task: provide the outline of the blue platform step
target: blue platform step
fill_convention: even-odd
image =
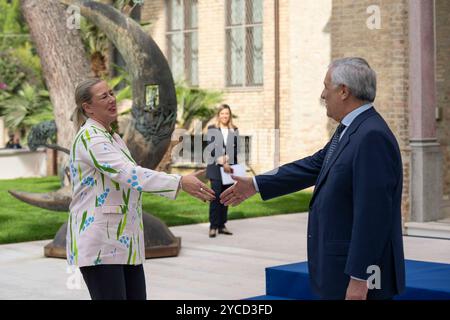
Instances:
[[[260,295],[262,296],[258,296],[246,299],[247,300],[294,300],[296,299],[291,299],[284,297],[275,296],[267,295]]]
[[[406,274],[406,290],[394,299],[398,300],[450,300],[450,264],[436,263],[411,260],[405,260]],[[250,300],[277,300],[284,299],[307,300],[316,300],[317,298],[312,292],[309,282],[308,273],[308,267],[306,262],[297,263],[266,268],[266,295],[250,298]]]

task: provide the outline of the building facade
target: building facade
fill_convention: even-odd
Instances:
[[[439,202],[439,216],[434,216],[433,221],[450,215],[450,104],[450,2],[445,0],[397,0],[393,1],[377,0],[184,0],[154,0],[145,2],[141,11],[141,21],[150,23],[150,34],[167,57],[175,79],[184,79],[189,85],[224,91],[226,102],[237,116],[236,122],[241,133],[251,137],[251,168],[259,174],[281,164],[310,155],[325,145],[337,124],[326,117],[326,111],[320,100],[324,77],[331,60],[346,56],[360,56],[365,58],[378,74],[378,88],[375,106],[386,120],[397,138],[401,149],[404,168],[404,185],[403,208],[405,222],[416,216],[410,199],[423,199],[410,192],[426,194],[427,173],[411,179],[411,166],[419,168],[429,165],[427,161],[411,164],[411,159],[418,159],[411,147],[411,141],[429,139],[413,128],[415,122],[418,126],[433,127],[437,153],[435,164],[431,164],[431,170],[440,177],[438,194],[435,198],[421,200],[419,205],[424,207],[428,201]],[[411,99],[416,97],[410,89],[411,80],[421,76],[409,66],[417,66],[414,47],[420,56],[431,56],[434,64],[435,104],[424,106],[413,117]],[[414,35],[432,31],[434,48],[414,42]],[[431,15],[431,30],[425,19],[412,16],[411,11]],[[412,30],[411,25],[418,25],[418,30]],[[410,186],[424,186],[416,190]],[[422,221],[431,220],[422,216]],[[430,119],[424,123],[423,117]]]

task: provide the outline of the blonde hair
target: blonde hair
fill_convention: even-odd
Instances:
[[[83,109],[82,104],[86,102],[90,103],[92,98],[92,94],[90,89],[95,85],[104,80],[97,78],[89,78],[84,80],[78,84],[75,90],[75,96],[76,108],[74,112],[71,117],[72,122],[73,121],[77,131],[78,131],[83,124],[84,124],[88,117]]]
[[[221,104],[218,108],[218,110],[216,114],[216,118],[215,125],[217,128],[220,128],[220,124],[219,117],[220,112],[224,110],[224,109],[228,109],[230,116],[228,123],[228,128],[237,129],[237,128],[233,123],[233,115],[230,106],[226,104]]]

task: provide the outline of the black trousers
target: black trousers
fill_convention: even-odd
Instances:
[[[146,300],[146,286],[143,265],[103,265],[80,267],[80,270],[87,286],[92,300]]]
[[[227,217],[228,207],[220,203],[220,194],[232,185],[223,185],[221,180],[211,179],[211,188],[215,193],[216,200],[210,202],[209,213],[210,229],[214,229],[221,228],[225,227],[225,223],[227,222]]]

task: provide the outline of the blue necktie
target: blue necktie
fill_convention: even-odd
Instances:
[[[339,143],[339,139],[342,132],[346,127],[345,125],[341,124],[339,124],[333,136],[329,147],[326,155],[324,163],[322,167],[325,168],[328,163],[329,159],[330,160],[333,153],[337,147],[338,143]]]

